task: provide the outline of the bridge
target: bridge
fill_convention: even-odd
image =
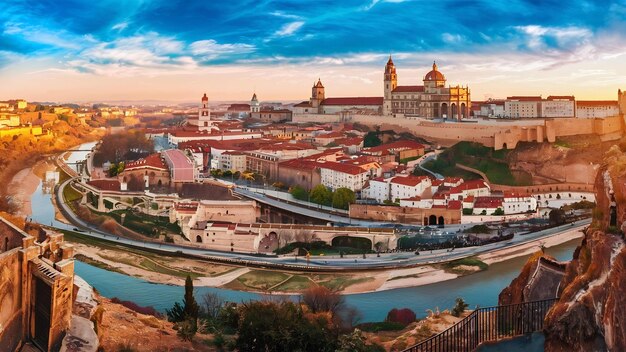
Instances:
[[[469,315],[451,327],[403,351],[404,352],[454,352],[458,351],[468,352],[473,351],[480,345],[486,342],[496,341],[507,338],[529,334],[543,330],[544,317],[559,298],[551,299],[476,309]]]

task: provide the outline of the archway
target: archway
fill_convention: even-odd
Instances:
[[[445,103],[444,102],[441,106],[441,117],[444,118],[448,117],[448,105]]]
[[[508,148],[506,143],[503,143],[502,149],[507,150]]]
[[[197,235],[196,238],[196,242],[198,243],[202,243],[202,237],[199,235]]]
[[[423,224],[421,225],[427,225],[429,224],[429,220],[428,217],[424,217],[423,220]]]
[[[443,227],[445,223],[444,218],[443,216],[439,216],[438,221],[438,225],[439,227]]]
[[[451,106],[451,116],[449,117],[453,118],[456,118],[457,116],[457,105],[454,103],[452,103]]]
[[[440,116],[439,113],[440,109],[439,108],[439,104],[435,104],[437,103],[433,104],[433,113],[432,117],[436,117]]]
[[[466,105],[467,104],[463,103],[461,105],[461,112],[462,118],[466,118]]]
[[[437,219],[436,215],[431,215],[429,218],[429,223],[427,224],[432,225],[437,225]]]

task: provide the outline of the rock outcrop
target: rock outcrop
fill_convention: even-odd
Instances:
[[[626,155],[615,146],[607,154],[604,165],[599,171],[595,182],[597,206],[595,210],[593,223],[586,231],[582,243],[575,251],[572,260],[567,264],[564,275],[558,286],[557,292],[559,299],[548,313],[544,321],[545,351],[626,351],[626,246],[624,240],[623,228],[626,221]],[[525,288],[531,281],[531,273],[535,272],[538,264],[541,260],[539,255],[534,255],[522,270],[521,274],[500,295],[500,305],[533,300],[524,296]],[[616,208],[613,217],[611,209],[612,203]]]

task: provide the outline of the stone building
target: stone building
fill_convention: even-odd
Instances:
[[[43,351],[59,351],[64,336],[71,325],[74,285],[74,274],[73,247],[63,242],[63,235],[42,230],[36,238],[24,232],[4,219],[0,217],[0,351],[17,351],[27,342],[35,345]]]
[[[446,78],[438,69],[437,65],[433,62],[432,69],[423,78],[423,85],[407,86],[399,86],[396,68],[390,55],[384,71],[384,92],[383,115],[394,115],[399,114],[407,116],[415,116],[427,118],[448,118],[460,120],[469,116],[471,106],[470,91],[467,86],[446,86]]]

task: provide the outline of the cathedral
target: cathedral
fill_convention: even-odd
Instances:
[[[398,86],[396,68],[390,55],[385,68],[384,79],[383,115],[399,115],[429,118],[444,118],[460,120],[469,116],[469,112],[471,108],[470,89],[466,86],[446,86],[446,78],[438,69],[437,64],[433,63],[432,70],[423,77],[423,85],[407,86]]]

